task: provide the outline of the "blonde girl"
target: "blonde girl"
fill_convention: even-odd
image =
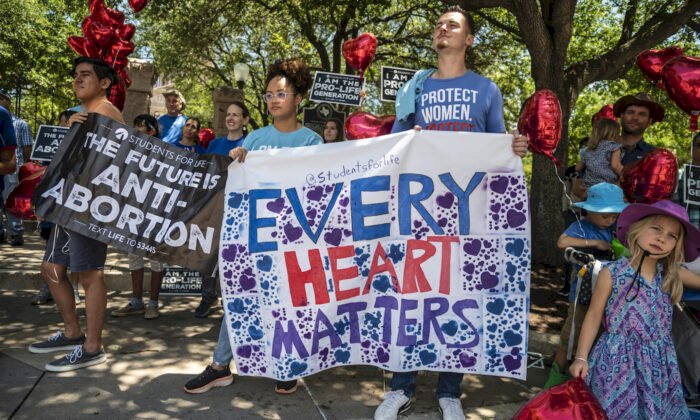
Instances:
[[[688,215],[684,208],[670,201],[660,201],[652,205],[630,204],[619,216],[616,235],[630,249],[631,257],[608,263],[599,276],[588,312],[584,321],[575,358],[569,370],[574,377],[583,376],[610,418],[659,418],[688,419],[689,415],[684,399],[676,354],[671,337],[672,305],[680,301],[684,282],[689,286],[700,288],[700,278],[678,268],[684,260],[693,260],[698,256],[700,247],[700,231],[688,221]],[[591,352],[601,321],[606,329]]]
[[[592,132],[588,142],[587,147],[581,159],[577,164],[575,169],[578,173],[584,171],[583,176],[583,182],[587,188],[600,182],[617,183],[623,168],[621,161],[620,126],[616,121],[606,119],[602,119],[594,123]]]

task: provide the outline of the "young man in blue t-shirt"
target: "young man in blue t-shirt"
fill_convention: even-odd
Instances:
[[[500,133],[506,132],[503,114],[503,100],[498,87],[490,80],[467,69],[465,61],[467,49],[474,43],[473,22],[470,15],[458,6],[451,6],[439,18],[434,28],[432,43],[437,55],[437,69],[421,70],[399,90],[396,103],[396,120],[392,129],[394,133],[414,129]],[[416,389],[417,372],[394,372],[390,383],[391,391],[385,393],[384,400],[375,412],[374,419],[396,419],[399,414],[409,409]],[[443,419],[464,419],[464,414],[460,403],[462,372],[440,372],[436,392]],[[522,157],[527,151],[527,138],[514,132],[512,149],[515,154]]]

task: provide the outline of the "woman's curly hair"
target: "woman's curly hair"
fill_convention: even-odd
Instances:
[[[307,93],[311,86],[312,82],[310,71],[308,67],[303,60],[297,57],[293,57],[288,59],[279,59],[269,66],[267,73],[265,84],[267,86],[271,80],[279,76],[286,79],[291,85],[296,93],[303,96]]]

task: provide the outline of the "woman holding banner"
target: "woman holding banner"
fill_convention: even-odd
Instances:
[[[205,151],[198,143],[198,135],[201,124],[199,118],[193,117],[189,117],[186,121],[182,131],[182,138],[178,142],[172,143],[176,146],[197,154],[205,153]]]
[[[309,69],[300,58],[277,60],[268,70],[266,80],[266,91],[263,96],[269,112],[273,119],[273,124],[255,131],[246,137],[241,147],[236,147],[228,153],[231,158],[243,163],[248,150],[261,150],[298,147],[322,144],[323,140],[317,133],[301,125],[297,118],[297,110],[304,96],[311,86],[312,81]],[[228,366],[233,358],[225,317],[221,327],[218,342],[213,354],[213,362],[199,375],[188,382],[184,388],[186,393],[203,393],[214,387],[228,386],[235,380]],[[291,394],[297,390],[297,380],[291,381],[277,381],[275,391],[279,394]]]
[[[247,126],[250,120],[248,108],[241,101],[234,101],[228,106],[225,121],[228,132],[227,136],[215,139],[207,146],[207,153],[212,153],[226,155],[235,148],[242,146],[247,134]]]
[[[247,134],[247,126],[249,122],[249,111],[245,104],[239,101],[234,101],[227,107],[226,120],[225,119],[228,132],[227,136],[212,140],[208,145],[206,151],[201,153],[209,153],[227,156],[232,149],[242,146]],[[202,289],[202,295],[200,303],[195,311],[195,317],[200,318],[205,318],[209,316],[217,302],[216,283],[216,277],[207,276],[203,278]]]

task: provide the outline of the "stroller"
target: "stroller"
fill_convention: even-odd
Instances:
[[[700,354],[700,290],[686,290],[680,303],[674,307],[672,323],[672,336],[677,355],[682,382],[689,408],[697,410],[698,416],[700,416],[700,358],[697,354]]]
[[[593,289],[599,273],[603,266],[603,261],[615,259],[614,251],[603,251],[591,248],[574,249],[570,247],[565,249],[564,257],[567,262],[574,266],[581,266],[576,274],[575,295],[574,302],[570,303],[568,314],[560,335],[560,344],[556,352],[555,359],[544,387],[546,389],[571,379],[564,365],[559,366],[565,359],[567,363],[572,359],[575,350],[580,327],[586,314],[591,298]],[[557,362],[559,358],[563,359]]]
[[[603,266],[602,261],[613,260],[615,255],[610,251],[603,251],[596,249],[587,249],[579,250],[569,247],[565,249],[564,259],[573,265],[578,265],[581,267],[576,275],[577,277],[573,316],[571,323],[571,328],[568,339],[567,354],[567,360],[571,360],[575,351],[574,345],[577,341],[579,331],[577,331],[577,313],[576,309],[580,305],[590,306],[593,291],[599,274]],[[585,313],[578,314],[579,317],[585,317]],[[579,318],[578,322],[579,324],[584,320]]]

